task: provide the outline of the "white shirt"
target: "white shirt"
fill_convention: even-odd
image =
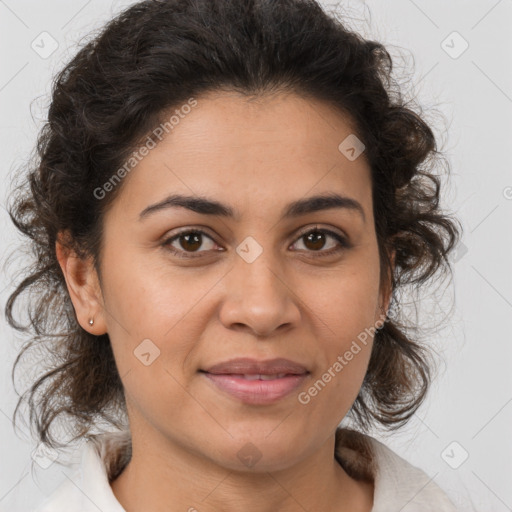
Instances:
[[[412,465],[383,444],[372,437],[346,429],[337,428],[336,437],[336,457],[340,463],[351,476],[364,479],[369,477],[374,483],[374,504],[371,512],[457,512],[456,508],[439,486],[422,470]],[[110,475],[120,471],[129,458],[125,455],[130,451],[130,431],[123,432],[102,434],[91,437],[82,448],[79,468],[73,473],[37,508],[35,512],[120,512],[126,512],[114,495],[109,482]]]

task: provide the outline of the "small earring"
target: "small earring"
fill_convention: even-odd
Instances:
[[[91,325],[91,327],[94,323],[94,319],[90,318],[92,319],[89,319],[89,323],[88,321],[89,325]]]

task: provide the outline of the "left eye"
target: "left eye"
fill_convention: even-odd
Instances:
[[[302,233],[298,238],[294,245],[299,241],[304,240],[304,244],[307,252],[321,253],[312,257],[320,257],[329,256],[342,251],[350,246],[346,238],[330,230],[314,228]],[[216,243],[208,234],[201,230],[193,230],[183,231],[165,240],[162,245],[167,248],[175,255],[182,258],[191,258],[200,257],[190,254],[196,252],[208,252],[198,250],[203,244],[203,238],[208,239],[215,247]],[[334,246],[326,250],[322,250],[329,238],[335,240]],[[181,248],[174,245],[177,241],[182,247]],[[211,246],[209,250],[214,250]]]
[[[315,228],[303,233],[299,236],[298,240],[305,240],[304,245],[308,244],[313,250],[310,252],[318,252],[321,254],[315,255],[312,257],[319,257],[330,256],[342,251],[350,246],[346,238],[339,234],[326,229],[321,229]],[[325,245],[325,240],[330,238],[337,242],[329,249],[320,251]]]

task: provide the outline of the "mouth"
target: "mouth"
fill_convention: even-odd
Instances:
[[[286,359],[277,359],[266,361],[261,361],[245,358],[240,358],[224,362],[199,371],[213,385],[215,389],[237,400],[247,404],[262,405],[274,403],[286,397],[301,385],[310,373],[303,365]]]

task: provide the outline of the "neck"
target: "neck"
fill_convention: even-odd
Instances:
[[[115,496],[127,512],[146,510],[172,512],[237,512],[241,509],[269,512],[295,512],[299,510],[320,510],[342,512],[355,511],[370,512],[373,502],[373,485],[352,479],[334,458],[334,432],[319,449],[290,467],[274,471],[234,471],[221,466],[209,459],[192,453],[179,445],[163,438],[151,439],[136,435],[132,441],[132,458],[124,470],[111,484]]]

